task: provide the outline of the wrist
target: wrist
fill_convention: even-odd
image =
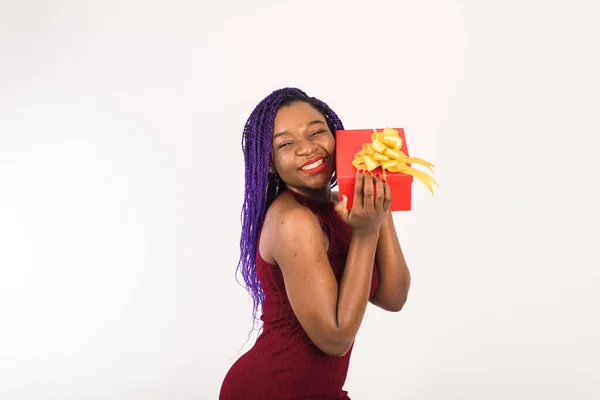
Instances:
[[[355,237],[362,239],[373,239],[377,240],[379,238],[380,232],[379,228],[375,229],[366,229],[362,228],[362,229],[353,228],[352,232],[352,236]]]
[[[386,215],[386,216],[383,222],[380,227],[379,231],[380,233],[386,229],[394,226],[393,219],[391,211]]]

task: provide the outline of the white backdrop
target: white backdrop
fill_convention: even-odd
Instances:
[[[242,128],[253,107],[272,90],[293,85],[329,103],[348,128],[405,127],[410,153],[436,163],[440,188],[433,198],[417,180],[413,185],[413,210],[393,216],[414,279],[408,302],[400,313],[386,313],[370,305],[356,343],[346,385],[353,399],[499,399],[600,399],[600,392],[598,205],[597,165],[600,127],[600,80],[598,8],[595,1],[315,1],[2,1],[0,12],[0,399],[216,399],[222,379],[233,361],[252,346],[250,298],[233,276],[239,253],[240,212],[243,190]]]

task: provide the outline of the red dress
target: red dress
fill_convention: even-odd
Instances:
[[[276,400],[280,399],[349,400],[347,393],[343,388],[346,378],[353,345],[343,357],[330,356],[323,352],[310,340],[297,319],[290,305],[285,289],[283,277],[279,267],[268,263],[261,258],[257,245],[256,265],[258,278],[265,293],[265,300],[262,307],[263,330],[252,348],[235,362],[226,375],[221,387],[219,400]],[[302,204],[310,209],[320,220],[324,231],[329,237],[328,259],[339,283],[343,273],[352,233],[351,228],[339,218],[332,203],[319,202],[289,191]],[[379,283],[378,271],[374,265],[370,299],[375,294]]]

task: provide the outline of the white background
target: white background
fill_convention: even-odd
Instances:
[[[600,294],[598,152],[600,129],[600,79],[598,9],[595,1],[341,1],[2,1],[0,12],[0,399],[216,399],[223,377],[233,362],[252,346],[250,298],[234,277],[239,251],[240,213],[243,191],[243,160],[240,143],[243,126],[254,106],[274,89],[294,85],[330,104],[348,128],[405,127],[410,153],[435,163],[440,188],[433,197],[417,180],[413,185],[413,210],[393,216],[414,279],[407,305],[400,313],[386,313],[370,305],[357,340],[345,388],[353,399],[600,399]]]

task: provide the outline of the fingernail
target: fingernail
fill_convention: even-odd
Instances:
[[[380,173],[376,173],[375,176],[377,178],[381,178],[381,174]]]
[[[364,170],[363,172],[363,169],[359,169],[358,172],[358,174],[363,174]]]
[[[381,181],[385,184],[387,184],[387,180],[385,178]]]

